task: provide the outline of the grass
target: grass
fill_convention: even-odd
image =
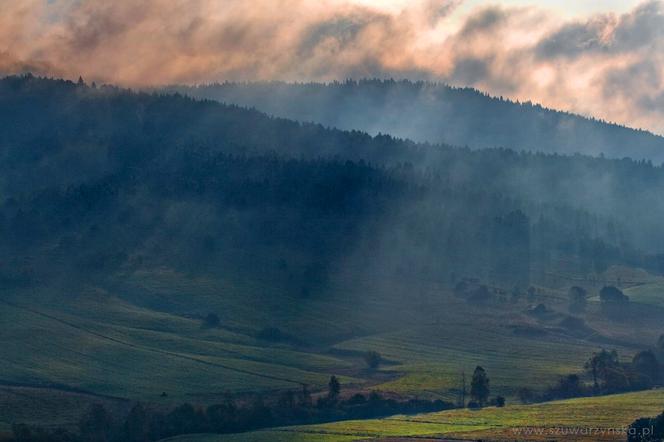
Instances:
[[[331,357],[284,348],[260,345],[251,338],[220,330],[201,330],[199,322],[135,307],[114,298],[107,298],[104,302],[78,303],[74,306],[60,305],[57,310],[46,302],[36,307],[4,304],[0,310],[0,319],[9,326],[5,329],[7,339],[3,348],[5,356],[0,362],[1,378],[17,382],[65,384],[104,394],[143,400],[159,400],[161,392],[167,392],[169,401],[178,402],[220,397],[227,391],[235,392],[299,387],[300,383],[325,385],[331,372],[342,371],[349,363]],[[352,378],[345,377],[343,382],[353,382]]]
[[[489,373],[497,394],[513,396],[518,388],[526,386],[538,387],[555,381],[559,375],[578,371],[590,354],[596,349],[598,345],[555,334],[536,338],[515,336],[512,330],[494,319],[488,318],[485,322],[469,325],[461,321],[419,326],[395,332],[355,339],[340,343],[337,347],[361,351],[373,349],[390,359],[408,362],[393,368],[406,373],[403,377],[380,386],[381,390],[409,393],[428,392],[452,399],[451,392],[459,387],[461,369],[469,376],[477,365],[482,365]],[[624,353],[630,350],[620,349]]]
[[[658,327],[647,321],[620,325],[603,322],[591,314],[589,325],[600,331],[593,336],[576,336],[559,329],[555,321],[540,321],[523,313],[528,306],[522,303],[475,309],[443,289],[433,287],[410,299],[408,282],[379,291],[368,289],[362,297],[355,294],[365,289],[358,281],[355,293],[331,286],[329,292],[301,298],[254,280],[193,277],[168,270],[158,269],[127,274],[100,287],[84,287],[62,294],[50,289],[4,292],[0,305],[0,320],[3,324],[3,356],[0,360],[0,379],[16,382],[64,384],[107,395],[166,404],[192,402],[204,404],[218,402],[227,394],[300,388],[301,382],[323,390],[331,374],[339,375],[344,389],[373,389],[402,394],[455,399],[462,369],[468,378],[477,364],[486,368],[492,381],[492,392],[512,398],[519,387],[530,386],[539,389],[567,373],[578,372],[589,355],[604,345],[603,336],[611,336],[610,346],[627,358],[640,347],[643,336],[656,335]],[[262,327],[277,327],[305,343],[271,343],[255,338]],[[361,352],[376,350],[389,362],[375,375],[364,370]],[[565,291],[542,290],[538,301],[560,310],[566,305]],[[221,318],[221,329],[201,329],[201,322],[185,314],[204,314],[215,311]],[[542,333],[533,336],[514,333],[513,325],[526,324]],[[328,352],[329,347],[344,351]]]
[[[621,266],[611,266],[604,274],[605,282],[601,285],[615,285],[621,287],[624,293],[629,296],[632,302],[659,307],[664,307],[664,277],[649,273],[642,269],[638,269]],[[596,292],[592,298],[598,301],[599,297]]]
[[[656,282],[648,283],[628,288],[624,292],[629,296],[631,301],[659,307],[664,307],[664,281],[658,281]]]
[[[390,438],[440,438],[536,441],[543,440],[625,440],[625,435],[618,432],[638,417],[656,415],[664,411],[664,390],[647,391],[600,397],[574,399],[533,405],[515,405],[502,408],[487,408],[479,411],[457,410],[411,416],[396,416],[384,419],[346,421],[317,425],[292,427],[234,435],[193,435],[170,439],[179,442],[225,442],[289,440],[341,442],[351,440]],[[567,432],[563,437],[555,432]]]

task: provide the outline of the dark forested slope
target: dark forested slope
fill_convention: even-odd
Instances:
[[[499,147],[554,153],[598,155],[602,154],[614,158],[648,159],[660,164],[664,159],[664,138],[650,133],[550,109],[529,102],[518,103],[500,98],[495,98],[471,88],[457,88],[425,82],[365,80],[326,84],[250,83],[229,83],[192,87],[174,87],[169,89],[200,98],[206,98],[255,108],[273,115],[303,121],[311,121],[347,130],[361,130],[372,134],[383,133],[420,142],[445,143],[476,148]]]
[[[304,295],[312,294],[332,277],[357,271],[450,282],[461,276],[475,276],[505,284],[525,284],[543,274],[562,258],[574,262],[579,272],[601,271],[611,264],[625,263],[660,270],[656,253],[663,249],[658,226],[662,209],[657,197],[664,188],[664,170],[642,162],[518,153],[508,150],[472,150],[417,144],[384,136],[375,137],[273,118],[255,111],[177,96],[139,94],[110,87],[94,88],[82,84],[29,77],[11,77],[0,81],[0,220],[3,281],[17,283],[64,275],[68,278],[103,276],[118,270],[166,266],[189,272],[241,273],[246,277],[266,278]]]

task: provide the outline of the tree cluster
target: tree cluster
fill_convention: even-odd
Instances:
[[[597,395],[601,395],[649,389],[661,385],[664,378],[664,369],[653,350],[643,350],[634,355],[630,362],[622,362],[615,350],[610,351],[603,349],[591,356],[584,365],[584,371],[583,375],[573,374],[562,376],[555,385],[550,386],[542,392],[538,393],[528,388],[523,388],[518,391],[518,395],[522,403],[528,403]]]
[[[275,402],[269,403],[257,396],[250,404],[239,404],[229,398],[225,403],[202,407],[189,404],[183,404],[166,413],[139,403],[132,407],[124,420],[114,416],[102,405],[93,405],[80,422],[77,433],[60,429],[50,430],[21,424],[13,425],[14,442],[150,442],[183,434],[202,433],[235,433],[276,426],[308,424],[347,419],[364,419],[399,414],[412,414],[438,411],[454,408],[453,404],[438,400],[433,401],[414,399],[401,401],[385,398],[375,391],[368,395],[358,393],[346,398],[341,398],[341,383],[333,375],[329,382],[327,394],[314,401],[311,394],[305,386],[300,392],[286,391]]]

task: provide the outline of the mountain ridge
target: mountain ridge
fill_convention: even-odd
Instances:
[[[439,143],[477,148],[504,147],[520,150],[570,154],[577,153],[615,158],[629,157],[637,160],[644,159],[660,163],[664,160],[664,137],[648,131],[531,103],[515,101],[493,96],[473,88],[458,88],[443,84],[420,81],[366,79],[366,80],[324,83],[249,82],[240,83],[228,82],[193,86],[172,86],[160,90],[182,93],[197,98],[205,98],[257,109],[271,115],[302,121],[308,121],[346,130],[360,130],[375,135],[382,133],[419,142]]]

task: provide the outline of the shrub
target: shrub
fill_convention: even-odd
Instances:
[[[204,319],[203,322],[203,327],[206,328],[215,328],[219,327],[220,323],[220,319],[218,315],[214,313],[208,313]]]
[[[364,356],[364,360],[368,367],[369,368],[373,370],[377,369],[382,361],[382,357],[378,352],[374,351],[368,351]]]
[[[278,328],[274,327],[266,327],[261,330],[257,335],[258,338],[264,340],[274,342],[278,342],[287,340],[288,336]]]
[[[629,305],[629,297],[625,295],[622,291],[615,287],[611,286],[606,286],[600,290],[600,298],[602,311],[609,317],[614,319],[623,318],[628,311]]]
[[[537,396],[533,390],[529,388],[525,387],[518,389],[517,395],[521,403],[526,404],[532,403],[537,401]]]
[[[659,382],[660,376],[660,365],[654,353],[650,350],[638,352],[633,358],[632,363],[632,367],[638,375],[644,378],[647,382],[646,388]]]
[[[587,305],[587,294],[586,290],[578,286],[574,286],[569,289],[568,293],[569,301],[568,309],[570,313],[581,313],[585,312]]]

